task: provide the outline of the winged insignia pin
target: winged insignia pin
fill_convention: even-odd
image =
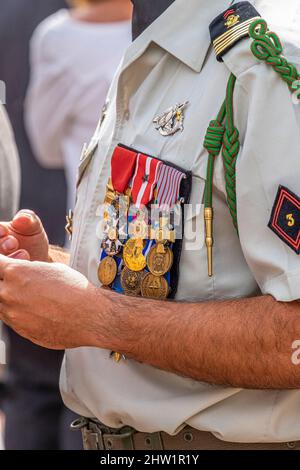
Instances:
[[[156,116],[153,120],[153,124],[155,125],[155,129],[159,131],[162,136],[168,136],[173,135],[180,130],[182,132],[184,128],[183,124],[184,120],[184,115],[183,111],[189,103],[188,101],[185,102],[180,104],[176,104],[172,107],[166,110],[162,115]]]

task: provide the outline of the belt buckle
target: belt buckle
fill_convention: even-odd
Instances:
[[[119,432],[115,433],[111,433],[103,434],[103,438],[104,448],[107,450],[134,450],[134,443],[133,436],[135,432],[134,428],[127,427],[123,427]]]
[[[84,418],[79,418],[71,423],[70,430],[76,431],[80,430],[82,432],[83,444],[85,450],[105,450],[103,438],[103,433],[100,427],[94,422],[88,419]]]
[[[90,421],[88,425],[88,428],[85,428],[87,432],[87,444],[89,444],[92,446],[92,450],[105,450],[105,447],[103,437],[103,432],[99,426],[95,423]]]
[[[119,430],[117,430],[107,427],[101,423],[85,418],[81,418],[74,421],[71,425],[71,430],[76,431],[81,429],[83,440],[84,450],[134,450],[134,443],[133,436],[136,431],[130,427],[124,427]]]

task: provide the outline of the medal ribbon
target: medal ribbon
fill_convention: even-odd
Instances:
[[[159,167],[163,164],[159,160],[142,154],[138,154],[137,159],[136,170],[133,178],[132,185],[132,199],[134,204],[138,207],[142,205],[146,205],[152,200],[153,196],[154,189],[156,185]]]
[[[185,174],[172,167],[163,164],[158,168],[157,189],[157,194],[156,201],[159,206],[166,205],[170,207],[177,203],[179,196],[180,187],[182,179],[185,177]]]
[[[113,189],[119,193],[123,194],[129,185],[129,182],[134,172],[137,157],[137,153],[131,150],[124,148],[120,146],[117,146],[114,151],[111,162],[111,174]]]

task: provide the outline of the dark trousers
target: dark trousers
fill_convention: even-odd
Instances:
[[[75,450],[82,449],[81,433],[72,431],[69,428],[71,423],[77,416],[65,407],[61,398],[58,385],[60,368],[63,355],[63,351],[52,351],[41,348],[18,336],[13,331],[8,330],[10,349],[4,395],[1,406],[5,416],[5,446],[7,450]]]
[[[57,388],[29,387],[20,385],[7,393],[6,397],[3,404],[3,410],[6,417],[5,434],[5,448],[8,450],[73,450],[82,449],[82,444],[81,433],[69,430],[70,423],[77,417],[73,413],[64,406]]]

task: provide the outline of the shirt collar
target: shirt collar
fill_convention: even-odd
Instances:
[[[210,44],[209,25],[214,18],[234,2],[230,0],[176,0],[169,8],[146,29],[130,46],[125,55],[122,68],[124,69],[137,59],[147,48],[152,41],[198,73],[201,69]]]

